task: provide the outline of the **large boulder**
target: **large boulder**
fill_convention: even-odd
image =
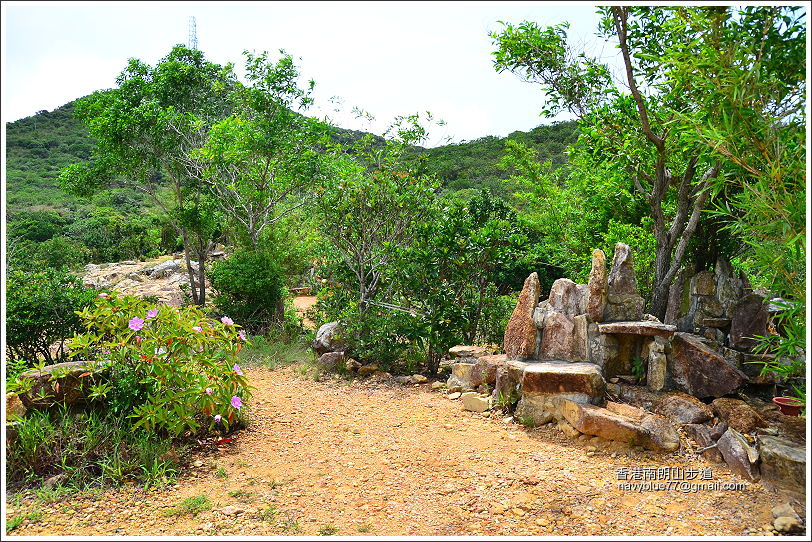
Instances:
[[[316,362],[317,367],[326,372],[335,372],[346,368],[346,363],[347,359],[344,352],[326,352],[320,356]],[[354,368],[357,370],[360,366]]]
[[[711,403],[711,407],[715,415],[730,427],[741,433],[749,433],[758,427],[766,427],[767,423],[758,413],[746,403],[740,399],[726,398],[718,398]]]
[[[166,278],[180,271],[183,260],[168,260],[157,265],[151,269],[146,270],[149,274],[150,278],[155,279]]]
[[[546,314],[543,321],[543,326],[538,354],[539,359],[546,360],[586,361],[588,357],[587,348],[587,320],[585,315],[570,316],[563,312],[552,311]]]
[[[603,320],[605,308],[607,302],[608,288],[608,278],[606,270],[606,258],[604,252],[599,249],[595,249],[592,254],[591,270],[588,281],[588,295],[586,307],[587,316],[591,322],[600,322]]]
[[[470,385],[475,388],[482,384],[495,385],[497,376],[497,369],[507,364],[506,354],[499,354],[497,355],[487,355],[478,358],[471,370],[471,378]]]
[[[751,337],[767,335],[768,308],[763,296],[754,293],[741,298],[732,308],[730,331],[730,347],[749,352],[758,342]]]
[[[689,394],[699,398],[712,397],[720,397],[730,393],[746,382],[747,378],[741,371],[728,365],[721,354],[713,350],[698,336],[686,333],[679,332],[674,335],[672,343],[672,356],[670,368],[671,377],[678,387]]]
[[[540,286],[537,273],[533,272],[525,281],[522,291],[505,331],[503,345],[508,359],[528,359],[533,357],[536,347],[536,328],[533,318],[533,313],[539,300]]]
[[[726,462],[732,471],[749,480],[757,480],[760,476],[758,466],[759,454],[757,449],[749,443],[743,435],[734,429],[728,428],[720,438],[717,443],[717,447]]]
[[[574,316],[580,314],[581,294],[577,284],[571,280],[566,278],[559,278],[553,283],[547,300],[550,307],[555,311],[563,313],[569,316]]]
[[[473,371],[475,364],[474,362],[456,362],[451,364],[451,369],[452,373],[447,382],[447,388],[451,391],[463,391],[472,390],[477,387],[471,384],[474,378]]]
[[[657,392],[650,390],[645,387],[621,383],[617,394],[618,398],[625,402],[649,411],[655,411],[657,406],[664,395],[662,392]]]
[[[522,372],[521,388],[523,396],[538,394],[547,395],[551,394],[560,395],[577,402],[585,402],[597,403],[602,401],[606,386],[599,367],[593,363],[577,362],[573,363],[563,362],[542,362],[528,364]]]
[[[790,440],[774,436],[759,436],[758,441],[761,460],[760,471],[762,477],[789,485],[800,487],[806,487],[806,458],[805,447]]]
[[[713,413],[710,407],[693,396],[680,392],[669,392],[658,402],[655,412],[664,416],[679,425],[686,424],[698,424],[709,420],[713,417]]]
[[[95,362],[95,369],[92,362],[84,361],[73,361],[44,366],[41,370],[34,369],[26,371],[19,376],[20,380],[30,380],[18,394],[20,400],[27,409],[46,409],[58,404],[71,405],[85,402],[88,398],[91,386],[97,381],[98,373],[106,364],[105,362]]]
[[[493,394],[495,403],[502,406],[508,410],[512,410],[514,405],[521,399],[521,380],[524,369],[528,364],[524,362],[514,360],[510,360],[497,368],[495,388]]]
[[[312,344],[312,348],[317,354],[322,355],[329,352],[346,352],[348,349],[346,342],[340,338],[341,328],[340,322],[334,321],[322,325],[318,330],[315,339]]]
[[[594,405],[582,404],[571,401],[565,401],[563,408],[564,417],[570,425],[582,433],[625,443],[629,445],[638,445],[654,451],[673,451],[679,448],[679,439],[674,429],[663,419],[653,414],[646,415],[637,420]]]
[[[632,255],[630,247],[624,243],[617,243],[615,247],[613,260],[608,279],[608,296],[631,295],[638,295],[638,289],[636,277],[634,272]]]

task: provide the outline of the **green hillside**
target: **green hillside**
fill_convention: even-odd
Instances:
[[[89,158],[94,145],[81,123],[73,117],[73,101],[52,111],[44,111],[6,125],[7,153],[6,203],[8,235],[12,264],[16,255],[35,255],[55,265],[63,262],[69,265],[134,258],[178,249],[177,239],[148,198],[132,189],[121,187],[105,190],[88,199],[80,199],[60,189],[58,178],[60,171],[69,164]],[[437,176],[446,192],[486,188],[501,196],[506,192],[501,181],[509,176],[499,165],[507,139],[519,141],[539,151],[542,160],[549,160],[557,165],[566,162],[565,147],[577,138],[575,121],[537,127],[529,132],[516,131],[505,138],[488,136],[472,141],[428,149],[413,147],[414,155],[426,155],[426,169]],[[365,132],[335,127],[332,138],[347,147],[364,136]],[[374,136],[374,142],[383,144],[382,138]]]

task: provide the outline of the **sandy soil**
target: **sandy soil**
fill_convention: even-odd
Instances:
[[[453,401],[428,384],[406,387],[372,380],[316,382],[302,378],[294,366],[279,370],[251,369],[248,374],[255,388],[251,427],[233,436],[232,442],[196,454],[176,484],[156,491],[128,486],[94,495],[75,496],[49,504],[26,499],[7,508],[7,520],[38,507],[42,519],[24,522],[12,535],[312,535],[334,533],[338,535],[717,535],[768,534],[758,530],[772,521],[771,508],[781,502],[793,502],[793,496],[762,484],[745,482],[725,467],[683,454],[656,455],[638,450],[618,450],[590,440],[570,440],[551,427],[528,429],[495,415],[488,417],[463,410],[459,400]],[[685,494],[675,490],[637,492],[619,489],[618,469],[648,466],[712,469],[712,482],[742,484],[739,490],[707,489]],[[166,513],[185,499],[206,494],[213,507],[196,515],[170,516]]]

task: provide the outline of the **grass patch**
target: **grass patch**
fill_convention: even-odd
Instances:
[[[217,468],[215,472],[215,476],[222,479],[227,479],[229,475],[228,474],[226,470],[221,466]]]
[[[180,457],[187,452],[184,446],[174,446],[172,440],[141,430],[133,430],[129,421],[105,412],[61,407],[52,411],[30,411],[16,427],[16,436],[7,444],[7,474],[9,487],[41,485],[44,480],[55,475],[64,475],[53,491],[59,492],[55,498],[66,491],[73,492],[81,488],[117,486],[126,483],[139,482],[149,486],[166,484],[174,480],[180,470]],[[42,489],[44,496],[49,490]]]
[[[42,511],[38,509],[33,509],[24,513],[16,515],[7,522],[6,529],[7,534],[11,532],[27,521],[31,523],[35,523],[42,519],[43,515]]]
[[[319,536],[330,536],[334,535],[339,531],[336,527],[330,524],[322,526],[318,531]]]
[[[237,490],[228,492],[228,496],[241,500],[248,500],[252,499],[254,492],[246,492],[242,490]]]
[[[256,518],[260,521],[267,522],[271,523],[275,521],[277,516],[277,511],[275,505],[270,505],[267,509],[263,510],[258,510]]]
[[[360,525],[359,525],[356,530],[360,533],[368,533],[372,531],[372,525],[368,523]]]
[[[200,513],[211,509],[213,506],[207,495],[204,494],[187,498],[174,507],[165,511],[164,514],[168,516],[174,516],[179,517],[187,515],[195,516]]]
[[[267,367],[272,370],[281,367],[291,365],[310,358],[309,346],[299,341],[284,342],[281,338],[273,335],[266,337],[259,335],[250,337],[251,344],[241,350],[239,356],[241,363],[248,367],[255,366]]]

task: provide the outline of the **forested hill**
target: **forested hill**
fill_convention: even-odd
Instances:
[[[32,211],[76,209],[85,205],[60,189],[57,180],[60,170],[71,163],[88,158],[93,147],[85,129],[73,116],[73,102],[49,112],[44,110],[37,114],[6,125],[7,145],[7,211],[11,221],[19,211]],[[473,141],[442,146],[425,150],[429,158],[427,168],[437,174],[446,190],[453,191],[471,188],[490,187],[497,193],[502,193],[501,180],[508,176],[498,165],[505,151],[505,141],[512,138],[538,150],[542,159],[558,164],[565,162],[564,148],[577,138],[575,121],[537,127],[529,132],[515,131],[506,138],[487,136]],[[366,132],[336,128],[333,138],[346,144],[361,138]],[[141,199],[133,194],[128,194],[128,198]]]

